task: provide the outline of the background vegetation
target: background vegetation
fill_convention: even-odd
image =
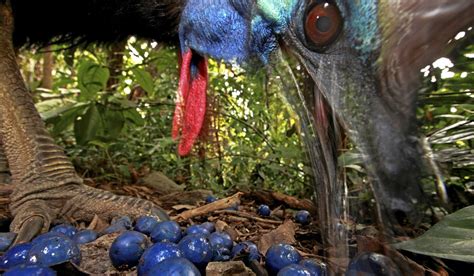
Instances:
[[[110,48],[91,46],[81,50],[69,49],[59,51],[61,46],[35,51],[21,52],[22,71],[37,102],[37,106],[56,140],[66,148],[79,172],[98,181],[129,183],[150,171],[160,171],[178,183],[186,183],[187,187],[207,188],[221,192],[233,188],[252,187],[269,188],[304,197],[311,190],[304,150],[299,137],[300,131],[297,116],[286,104],[281,95],[285,86],[281,82],[290,77],[262,70],[248,74],[243,69],[210,61],[209,110],[207,120],[208,132],[190,157],[181,158],[176,155],[176,143],[170,137],[171,123],[178,80],[176,49],[163,47],[154,43],[133,39]],[[474,46],[466,43],[454,57],[442,59],[422,71],[426,81],[420,95],[419,119],[426,139],[427,152],[433,152],[432,162],[439,176],[426,179],[426,187],[436,193],[436,181],[448,183],[448,191],[460,205],[472,204],[469,189],[474,189],[474,82]],[[347,179],[353,191],[367,190],[365,174],[360,164],[356,149],[350,149],[343,156]],[[361,199],[370,200],[370,193],[357,193]],[[297,74],[299,68],[294,66]]]

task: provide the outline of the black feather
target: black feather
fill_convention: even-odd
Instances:
[[[30,1],[11,0],[15,20],[14,41],[15,46],[32,45],[44,45],[52,43],[66,43],[75,45],[85,43],[111,43],[123,40],[132,35],[143,38],[164,42],[172,42],[177,41],[177,29],[184,0],[66,0]]]

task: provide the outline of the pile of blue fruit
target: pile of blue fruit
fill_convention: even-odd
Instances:
[[[14,233],[0,233],[0,251],[5,252],[0,259],[0,270],[5,275],[56,275],[58,266],[62,264],[73,264],[78,268],[81,263],[81,253],[80,246],[93,242],[100,236],[115,233],[114,239],[108,251],[109,257],[112,264],[118,271],[135,272],[139,275],[205,275],[207,265],[211,262],[224,262],[234,260],[242,261],[249,267],[255,270],[256,266],[266,271],[268,275],[293,276],[309,276],[326,275],[326,266],[315,259],[304,259],[294,247],[288,244],[273,244],[263,257],[256,244],[250,241],[235,242],[228,233],[216,231],[214,224],[210,222],[194,225],[184,228],[174,221],[167,221],[161,222],[152,217],[144,216],[133,222],[127,217],[118,218],[107,228],[99,233],[92,230],[79,230],[71,225],[63,224],[55,226],[48,232],[38,236],[30,242],[10,246],[15,237]],[[298,211],[294,217],[295,221],[301,224],[309,224],[311,219],[308,211]],[[270,216],[271,210],[267,205],[260,205],[257,212],[261,217]],[[360,259],[362,263],[373,260],[369,257]],[[360,264],[356,263],[353,267],[360,272]],[[369,264],[370,269],[374,264]],[[259,270],[260,276],[263,270]]]

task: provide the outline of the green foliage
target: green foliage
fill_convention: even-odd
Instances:
[[[220,191],[237,187],[256,186],[260,188],[271,188],[292,194],[307,195],[310,190],[308,178],[309,174],[299,136],[300,128],[296,114],[288,108],[282,96],[288,89],[284,82],[291,78],[283,73],[269,74],[263,71],[248,73],[240,68],[211,61],[209,69],[209,98],[207,135],[197,146],[191,157],[181,158],[176,155],[176,141],[171,140],[170,131],[178,80],[178,71],[176,49],[164,47],[131,38],[123,49],[119,68],[111,68],[110,50],[91,46],[86,49],[55,52],[55,69],[53,90],[38,89],[42,75],[37,72],[42,56],[25,53],[23,71],[28,84],[38,100],[37,106],[58,142],[64,146],[79,170],[86,176],[108,180],[129,181],[130,173],[144,168],[161,171],[179,183],[185,182],[190,187],[205,187]],[[474,47],[470,45],[459,52],[452,65],[444,68],[429,68],[425,70],[426,82],[420,97],[419,118],[423,131],[448,184],[464,186],[473,181],[474,170],[473,149],[474,127],[473,119],[474,109],[472,85],[474,79],[472,58]],[[371,199],[366,176],[357,149],[349,145],[339,160],[348,181],[351,195],[357,195],[362,202]],[[433,190],[435,179],[428,179],[429,188]],[[297,69],[298,82],[302,79]]]
[[[435,225],[422,235],[416,239],[403,242],[395,245],[396,248],[405,250],[420,254],[442,258],[474,263],[474,240],[473,236],[474,230],[474,206],[469,206],[445,217],[441,222]]]
[[[38,108],[58,142],[62,144],[80,172],[86,176],[101,179],[127,182],[132,172],[142,169],[149,169],[161,171],[179,183],[186,182],[188,186],[209,188],[222,192],[227,189],[248,187],[253,185],[260,188],[271,188],[290,193],[303,195],[310,189],[304,169],[304,156],[299,138],[296,116],[285,104],[280,95],[282,91],[277,76],[269,77],[264,71],[249,75],[240,68],[211,61],[209,68],[209,99],[207,135],[197,146],[191,157],[182,158],[176,155],[176,142],[171,139],[170,132],[178,81],[178,70],[176,48],[158,48],[156,44],[136,40],[132,38],[123,50],[123,62],[120,68],[111,68],[109,49],[91,47],[73,52],[55,52],[55,63],[54,87],[52,91],[38,90]],[[42,56],[38,55],[27,59],[40,61]],[[37,89],[30,82],[31,89]]]

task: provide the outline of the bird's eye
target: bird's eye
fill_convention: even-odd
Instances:
[[[318,49],[323,49],[331,44],[338,36],[342,29],[342,19],[338,7],[331,1],[323,1],[314,5],[307,11],[305,19],[305,33],[308,43],[314,46]]]

